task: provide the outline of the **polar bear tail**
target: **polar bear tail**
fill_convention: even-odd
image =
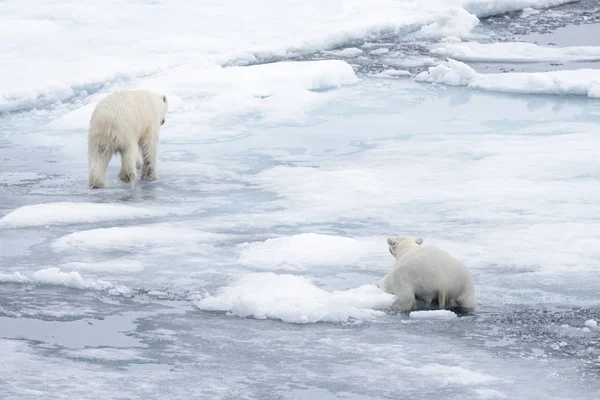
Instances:
[[[94,137],[90,137],[88,145],[88,165],[89,169],[88,182],[88,187],[93,189],[100,188],[105,188],[106,186],[105,180],[106,170],[112,156],[112,152],[107,144],[102,142]]]

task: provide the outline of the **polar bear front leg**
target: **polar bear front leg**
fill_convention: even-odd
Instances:
[[[138,156],[138,149],[136,144],[130,145],[120,151],[121,157],[121,169],[118,176],[120,180],[126,183],[130,183],[134,187],[137,176],[136,168],[136,164]]]
[[[142,152],[143,162],[141,175],[141,179],[151,181],[158,179],[156,172],[157,157],[157,153],[156,144],[152,142],[147,142],[142,144],[141,148]]]
[[[136,165],[136,169],[140,169],[142,167],[143,163],[143,159],[141,155],[139,153],[137,158]]]
[[[394,293],[396,297],[395,302],[391,305],[392,310],[396,311],[405,312],[407,313],[411,311],[414,305],[415,301],[415,293],[411,290],[403,290],[399,293]]]

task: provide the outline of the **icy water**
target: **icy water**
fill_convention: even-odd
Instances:
[[[412,77],[441,61],[426,49],[441,37],[418,37],[412,28],[351,40],[339,47],[223,63],[243,67],[195,69],[197,61],[96,85],[75,83],[65,96],[59,88],[33,97],[16,91],[1,98],[0,164],[0,399],[60,398],[161,399],[430,399],[598,399],[600,392],[600,217],[600,101],[592,96],[506,94],[417,82]],[[167,91],[172,107],[161,133],[159,180],[128,187],[116,180],[120,160],[115,156],[108,170],[108,190],[86,190],[86,125],[99,94],[133,86]],[[475,314],[447,319],[433,313],[423,319],[389,312],[390,297],[371,286],[393,266],[385,238],[397,234],[411,235],[449,251],[472,269],[479,306]],[[484,19],[469,33],[482,43],[519,40],[564,46],[594,45],[600,11],[594,2],[585,1],[549,9],[516,11]],[[480,62],[470,64],[477,72],[562,70],[598,67],[595,62],[540,63]],[[200,44],[177,37],[181,61]],[[388,70],[408,71],[409,76],[395,75]]]

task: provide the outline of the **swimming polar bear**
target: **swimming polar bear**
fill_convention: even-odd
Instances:
[[[410,312],[418,301],[424,303],[426,307],[453,308],[474,309],[476,305],[474,294],[473,280],[470,272],[465,265],[442,250],[432,246],[421,247],[423,239],[414,239],[410,237],[399,236],[387,238],[389,250],[396,260],[392,271],[376,284],[382,290],[396,296],[396,300],[392,305],[393,310],[404,312]]]
[[[88,188],[106,188],[105,177],[107,167],[114,153],[121,153],[121,169],[118,176],[121,181],[134,184],[137,178],[136,169],[141,168],[141,179],[148,180],[156,180],[157,151],[160,127],[165,121],[165,116],[168,110],[168,105],[166,96],[142,90],[114,92],[102,100],[95,108],[91,118],[88,137],[88,161],[89,167]],[[142,158],[138,157],[141,148]]]

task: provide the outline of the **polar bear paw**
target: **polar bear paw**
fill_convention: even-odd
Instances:
[[[136,180],[136,175],[135,171],[120,171],[118,178],[122,181],[126,183],[131,183],[133,184]]]

